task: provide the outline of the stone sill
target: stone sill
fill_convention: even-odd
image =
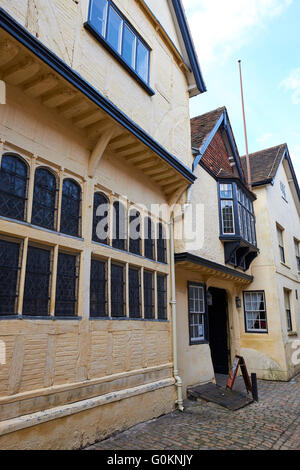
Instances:
[[[290,331],[289,333],[288,331],[288,336],[291,337],[297,337],[298,335],[299,334],[295,331]]]

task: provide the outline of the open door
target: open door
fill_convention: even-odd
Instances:
[[[229,374],[229,356],[230,354],[228,338],[228,326],[227,303],[227,295],[225,290],[214,288],[208,288],[212,298],[212,305],[208,306],[209,332],[209,340],[213,365],[215,373],[220,374]]]

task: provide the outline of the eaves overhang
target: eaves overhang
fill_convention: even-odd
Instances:
[[[176,265],[183,267],[182,268],[198,270],[203,274],[211,276],[215,276],[221,278],[225,280],[230,280],[234,282],[246,284],[250,284],[253,280],[253,276],[248,275],[239,271],[209,260],[188,252],[175,254],[175,261]]]
[[[168,171],[173,170],[172,183],[167,190],[167,194],[169,195],[176,190],[177,186],[181,188],[194,182],[196,178],[192,171],[177,158],[169,152],[108,99],[104,96],[79,74],[31,34],[2,8],[0,6],[0,27],[5,33],[28,51],[28,53],[34,56],[59,77],[63,82],[68,84],[70,90],[74,90],[94,105],[115,124],[120,127],[134,138],[143,146],[136,155],[140,155],[144,148],[149,149],[150,154],[141,161],[141,157],[138,161],[141,167],[151,168],[152,160],[155,165],[162,163],[166,176],[164,183],[166,188],[168,184]],[[163,180],[164,176],[157,167],[152,173]],[[135,149],[126,149],[126,156],[130,152],[134,155]],[[37,74],[38,79],[41,73]]]

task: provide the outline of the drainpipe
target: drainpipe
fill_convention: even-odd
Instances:
[[[177,332],[177,322],[176,295],[175,272],[175,259],[174,236],[174,209],[171,214],[170,221],[170,250],[171,260],[170,264],[171,270],[171,301],[172,315],[173,337],[173,359],[174,377],[176,381],[177,393],[177,399],[176,403],[180,411],[184,410],[183,404],[182,387],[182,380],[179,375],[178,364]],[[192,185],[190,185],[187,191],[187,199],[185,203],[182,208],[182,215],[185,211],[191,203],[191,195]],[[178,198],[177,201],[180,199],[185,190]]]

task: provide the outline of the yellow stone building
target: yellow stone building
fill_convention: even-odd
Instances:
[[[80,0],[20,1],[0,0],[0,71],[1,87],[0,124],[1,160],[0,183],[0,346],[5,349],[5,364],[0,364],[0,449],[64,449],[77,448],[137,423],[174,409],[176,400],[181,400],[176,358],[171,347],[174,331],[169,302],[174,295],[169,242],[170,216],[154,212],[153,205],[171,205],[196,179],[191,169],[193,160],[190,144],[189,98],[206,91],[181,3],[177,0]],[[137,221],[140,237],[133,239],[128,222]],[[104,234],[99,238],[98,224],[104,225]],[[97,207],[104,204],[106,209],[98,212]]]

